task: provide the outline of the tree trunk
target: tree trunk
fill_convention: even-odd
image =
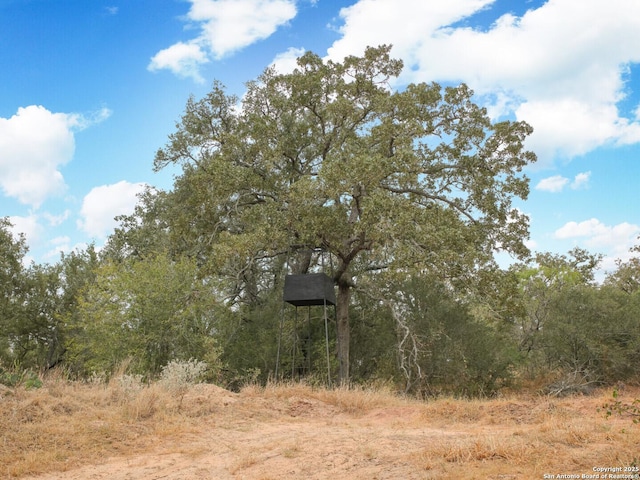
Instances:
[[[351,290],[351,286],[346,282],[338,281],[338,289],[336,311],[337,333],[337,355],[339,363],[339,385],[348,385],[350,377],[349,360],[350,334],[349,313],[349,309]]]

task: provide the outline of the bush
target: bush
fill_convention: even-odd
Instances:
[[[193,385],[200,382],[204,376],[207,370],[207,363],[195,359],[191,359],[186,361],[174,360],[170,362],[162,368],[159,384],[170,393],[179,398],[179,409],[181,408],[183,399],[189,388]]]
[[[169,391],[174,391],[179,392],[201,381],[207,370],[207,363],[193,359],[185,361],[174,360],[170,362],[162,368],[160,379],[160,384]]]

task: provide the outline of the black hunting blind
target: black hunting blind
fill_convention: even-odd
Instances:
[[[295,306],[316,306],[335,305],[336,301],[334,287],[332,279],[324,273],[318,273],[314,274],[288,275],[285,278],[284,297],[285,302]]]
[[[292,353],[292,377],[294,376],[296,367],[296,351],[298,347],[298,334],[297,330],[298,320],[298,307],[307,307],[307,321],[309,328],[309,338],[311,331],[310,326],[311,306],[323,306],[323,313],[326,347],[328,384],[331,385],[331,374],[329,350],[329,339],[327,310],[329,306],[334,306],[335,311],[336,300],[333,280],[327,275],[323,273],[308,274],[288,275],[285,278],[283,298],[284,302],[296,307],[295,310]],[[280,361],[280,355],[285,309],[283,309],[279,332],[276,372],[277,378]],[[307,339],[308,347],[306,352],[307,370],[311,369],[311,355],[310,338]]]

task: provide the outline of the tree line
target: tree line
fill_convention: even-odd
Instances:
[[[248,86],[242,99],[227,94],[218,82],[202,100],[190,98],[173,134],[155,156],[154,169],[176,164],[182,169],[170,191],[145,190],[133,214],[119,218],[119,225],[98,252],[94,246],[62,256],[55,265],[25,265],[25,238],[12,236],[7,218],[0,225],[0,370],[64,368],[79,379],[111,371],[128,358],[135,371],[152,379],[172,360],[198,359],[209,364],[208,379],[231,387],[248,380],[261,381],[300,378],[319,383],[388,382],[405,391],[428,396],[444,392],[465,395],[485,395],[526,380],[572,378],[573,384],[590,385],[637,379],[640,356],[640,263],[636,258],[620,264],[600,285],[593,279],[601,258],[578,248],[564,255],[529,252],[523,243],[528,237],[528,220],[511,202],[528,196],[528,180],[521,170],[536,159],[522,144],[532,130],[525,122],[492,122],[465,85],[443,88],[437,84],[412,84],[396,92],[389,83],[402,72],[402,62],[390,58],[388,45],[334,62],[306,52],[292,73],[282,74],[270,68]],[[281,298],[286,274],[327,273],[335,285],[338,298],[326,332],[316,309],[304,309],[300,323]],[[493,257],[497,251],[510,252],[517,260],[511,268],[500,268]],[[328,338],[331,356],[323,355]]]

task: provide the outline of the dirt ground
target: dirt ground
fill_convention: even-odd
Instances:
[[[213,386],[201,385],[184,398],[185,411],[192,417],[178,433],[156,432],[148,449],[134,454],[127,453],[85,466],[70,465],[66,471],[24,478],[31,480],[94,480],[293,479],[415,479],[480,478],[497,479],[560,478],[564,475],[579,475],[565,478],[584,478],[600,467],[635,468],[631,451],[636,447],[640,459],[640,427],[625,418],[606,418],[599,409],[604,397],[590,398],[474,401],[440,400],[434,403],[411,401],[387,401],[364,396],[345,399],[327,394],[326,398],[293,391],[268,394],[256,392],[235,394]],[[102,428],[97,419],[89,428]]]

